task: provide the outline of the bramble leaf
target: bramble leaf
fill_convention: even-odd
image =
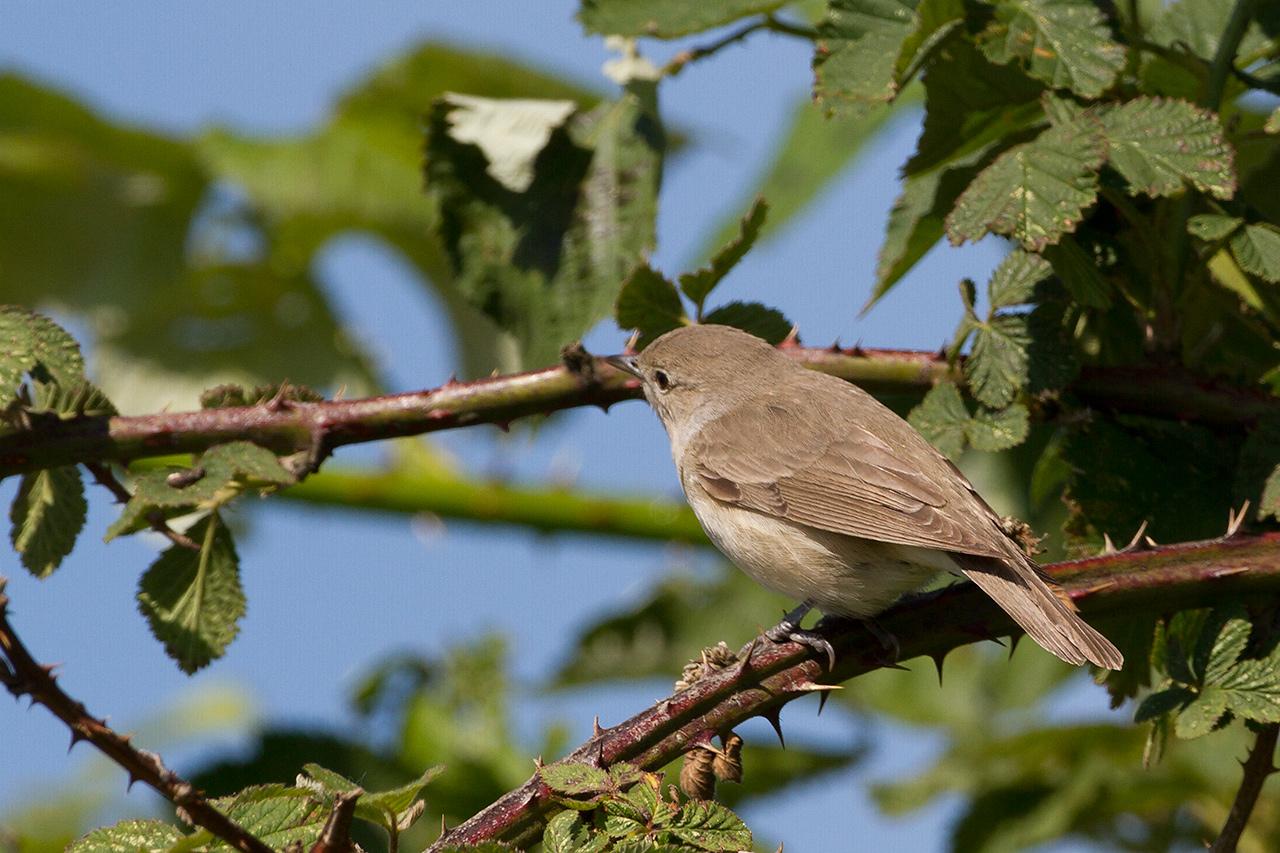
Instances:
[[[989,231],[1011,236],[1029,250],[1038,251],[1075,229],[1087,208],[1093,205],[1097,195],[1098,171],[1105,157],[1105,140],[1098,123],[1085,119],[1075,123],[1051,127],[1032,141],[1015,146],[1002,154],[975,179],[958,199],[946,222],[947,232],[953,244],[979,239]]]
[[[793,326],[780,311],[756,302],[740,302],[736,301],[725,304],[704,315],[703,322],[710,324],[719,324],[731,326],[744,330],[773,344],[779,343],[787,337]]]
[[[950,457],[956,457],[963,451],[971,417],[955,384],[948,380],[937,384],[927,393],[922,402],[909,413],[908,421],[942,453]]]
[[[781,4],[776,0],[707,0],[693,4],[685,0],[649,0],[639,3],[629,0],[581,0],[578,18],[588,32],[605,35],[642,36],[670,39],[718,27],[745,16],[774,10]]]
[[[635,329],[641,333],[637,347],[642,348],[664,333],[689,322],[675,285],[645,262],[634,269],[623,284],[616,301],[615,315],[618,325],[624,329]]]
[[[690,800],[685,802],[675,817],[667,826],[674,837],[703,851],[736,851],[752,849],[752,835],[741,819],[733,812],[721,804],[707,801]]]
[[[1085,98],[1096,98],[1112,85],[1125,63],[1125,48],[1113,40],[1105,18],[1097,6],[1089,0],[987,0],[995,9],[995,18],[979,36],[979,43],[990,60],[1003,64],[1020,59],[1030,75],[1056,88],[1066,88]]]
[[[26,568],[38,578],[47,578],[73,549],[78,535],[86,520],[87,508],[81,476],[77,466],[72,465],[26,473],[22,478],[10,512],[12,545]]]
[[[1028,376],[1028,347],[1030,343],[1026,314],[1004,314],[994,316],[985,322],[974,324],[975,334],[972,351],[964,366],[971,393],[980,402],[992,407],[1001,407],[1009,403],[1026,384]]]
[[[199,552],[175,544],[161,554],[141,578],[138,595],[139,607],[155,635],[184,672],[191,674],[221,655],[238,633],[238,623],[245,613],[245,596],[240,582],[238,558],[230,532],[215,512],[197,522],[187,533],[201,546]]]
[[[1233,254],[1242,269],[1272,284],[1280,283],[1280,229],[1269,223],[1250,223],[1234,233],[1229,241]]]
[[[1237,188],[1233,150],[1216,115],[1185,101],[1141,96],[1117,106],[1102,109],[1097,114],[1106,135],[1108,162],[1127,180],[1132,195],[1166,196],[1177,195],[1188,182],[1201,191],[1220,199],[1229,199]]]
[[[848,102],[883,102],[891,100],[898,93],[900,82],[897,76],[899,58],[908,39],[920,27],[916,11],[920,0],[831,0],[827,8],[827,15],[820,27],[820,38],[814,62],[815,77],[814,96],[818,102],[830,110]]]
[[[67,847],[67,853],[136,853],[140,851],[166,850],[183,838],[183,833],[173,825],[157,820],[130,819],[94,830]]]
[[[1025,441],[1029,433],[1029,411],[1020,403],[1016,403],[1000,410],[992,410],[980,408],[972,418],[966,429],[966,436],[971,446],[976,450],[992,452],[1003,450],[1016,446]]]

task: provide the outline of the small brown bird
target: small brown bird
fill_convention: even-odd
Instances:
[[[645,395],[665,426],[685,495],[711,541],[740,568],[763,585],[803,603],[766,634],[772,639],[802,642],[833,654],[826,641],[798,625],[811,607],[839,616],[869,620],[907,592],[919,589],[941,571],[959,572],[973,581],[1043,647],[1070,664],[1090,663],[1118,670],[1124,659],[1114,645],[1082,620],[1070,600],[1002,529],[1001,520],[956,467],[905,421],[854,384],[803,367],[762,340],[735,328],[695,324],[666,333],[637,355],[612,357],[609,363],[640,378]]]

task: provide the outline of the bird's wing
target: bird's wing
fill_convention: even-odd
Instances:
[[[756,400],[706,424],[685,450],[682,469],[716,500],[829,531],[879,541],[1002,558],[1010,557],[1010,544],[995,522],[995,516],[958,471],[914,430],[868,394],[837,378],[806,372],[787,387],[765,390]]]

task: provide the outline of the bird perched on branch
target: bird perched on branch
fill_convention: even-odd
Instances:
[[[771,640],[802,642],[834,656],[827,640],[799,625],[815,605],[827,614],[869,620],[906,593],[918,590],[941,571],[960,573],[972,580],[1039,644],[1066,662],[1119,669],[1124,658],[1113,644],[1081,619],[1069,597],[1042,573],[960,471],[901,418],[854,384],[805,368],[757,337],[723,325],[692,325],[663,334],[638,355],[610,357],[609,363],[639,378],[646,397],[665,426],[685,495],[711,541],[742,570],[765,586],[802,603],[766,634]]]

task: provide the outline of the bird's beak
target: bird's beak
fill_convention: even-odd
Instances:
[[[617,369],[642,379],[642,375],[636,363],[635,356],[619,355],[605,357],[605,361],[613,367]]]

